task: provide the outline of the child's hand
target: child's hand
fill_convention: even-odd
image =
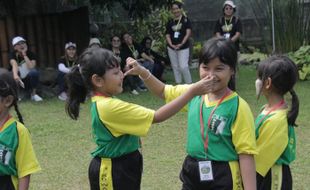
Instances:
[[[129,75],[140,75],[143,69],[143,67],[134,59],[130,57],[129,56],[126,60],[126,64],[125,69],[126,73],[125,71],[124,76]]]
[[[203,95],[209,93],[213,91],[214,83],[214,77],[212,76],[206,76],[206,77],[197,82],[192,85],[192,89],[191,89],[193,93],[197,96],[198,95]]]

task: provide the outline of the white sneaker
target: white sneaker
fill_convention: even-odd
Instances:
[[[31,96],[31,100],[36,101],[36,102],[43,101],[43,100],[39,95],[35,94],[36,95]]]
[[[61,92],[58,97],[59,100],[66,101],[68,97],[66,93],[67,92]]]
[[[131,93],[135,95],[139,95],[139,92],[138,91],[134,89],[134,90],[131,91]]]

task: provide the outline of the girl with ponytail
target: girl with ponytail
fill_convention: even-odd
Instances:
[[[256,90],[258,97],[258,99],[261,94],[265,96],[267,103],[263,108],[261,112],[255,120],[256,130],[257,146],[259,154],[255,156],[257,177],[257,190],[270,189],[292,189],[292,178],[289,164],[296,159],[295,158],[296,150],[295,152],[296,142],[294,128],[299,109],[299,102],[298,97],[293,88],[298,79],[298,71],[295,63],[286,56],[278,55],[274,55],[258,65],[256,85]],[[284,96],[289,92],[292,97],[291,106],[287,106]]]
[[[31,174],[41,170],[33,149],[29,132],[27,128],[23,124],[23,119],[17,104],[18,100],[17,88],[18,90],[17,84],[13,78],[13,75],[5,70],[1,69],[0,72],[0,185],[1,189],[12,190],[18,189],[21,190],[29,190],[30,176]],[[12,106],[14,106],[19,122],[14,118],[10,115],[9,111]]]

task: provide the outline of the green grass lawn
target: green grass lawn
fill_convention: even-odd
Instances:
[[[55,98],[48,99],[41,103],[34,103],[27,101],[20,102],[20,108],[24,118],[26,125],[31,131],[33,143],[37,156],[43,170],[31,177],[31,189],[36,190],[84,190],[89,189],[88,182],[88,166],[91,159],[90,153],[95,146],[92,141],[90,121],[89,102],[82,106],[80,118],[77,122],[69,119],[64,110],[64,103]],[[180,113],[163,123],[153,125],[147,137],[143,137],[143,146],[142,151],[144,158],[144,169],[142,183],[142,190],[176,190],[180,189],[180,182],[178,178],[179,173],[185,154],[186,130],[186,113]],[[294,182],[294,189],[299,190],[310,188],[310,183],[308,179],[310,175],[310,139],[309,117],[310,103],[309,97],[310,93],[310,81],[298,83],[296,89],[300,99],[300,113],[298,119],[299,126],[296,130],[297,134],[297,160],[291,165]],[[250,105],[255,117],[263,103],[264,99],[257,101],[255,95],[254,83],[255,79],[255,69],[251,66],[243,66],[239,68],[239,73],[237,79],[237,91]],[[139,96],[134,96],[128,93],[124,93],[118,98],[131,102],[155,109],[159,108],[164,102],[158,99],[147,92]],[[171,71],[167,71],[166,76],[169,83],[173,81]],[[193,70],[194,79],[197,80],[197,71]]]

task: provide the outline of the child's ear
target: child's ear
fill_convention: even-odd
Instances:
[[[2,100],[4,104],[6,107],[10,107],[13,103],[14,101],[14,97],[11,95],[8,96],[3,98],[3,100]]]
[[[272,84],[272,80],[269,76],[264,82],[264,84],[265,88],[269,90],[270,88],[271,90]]]
[[[103,78],[97,75],[97,74],[93,74],[95,75],[92,75],[91,80],[92,84],[97,88],[99,88],[103,86]]]

